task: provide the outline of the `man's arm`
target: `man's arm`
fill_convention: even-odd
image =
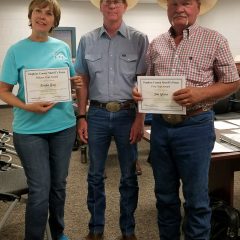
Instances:
[[[41,114],[45,113],[54,107],[55,103],[45,102],[39,102],[28,104],[22,101],[18,98],[12,93],[13,87],[13,85],[5,83],[6,82],[0,82],[0,99],[10,105],[16,107],[23,109],[27,111],[36,113]]]
[[[142,138],[144,133],[144,127],[145,113],[142,113],[138,112],[138,107],[137,110],[136,116],[131,129],[130,136],[130,143],[132,144],[141,141]],[[139,76],[143,76],[146,74],[140,74],[135,77]],[[132,96],[135,102],[136,101],[134,97],[134,95],[132,95]],[[137,87],[133,88],[135,89],[136,88],[137,90]]]
[[[226,83],[218,82],[210,86],[201,88],[197,87],[190,87],[186,88],[176,91],[173,95],[173,99],[179,104],[183,106],[191,106],[197,104],[201,102],[218,100],[227,96],[230,95],[238,90],[240,86],[240,80],[230,83]]]
[[[89,80],[88,76],[79,74],[82,78],[83,84],[81,88],[76,90],[78,105],[78,114],[79,112],[78,119],[78,133],[81,140],[85,143],[87,143],[88,135],[87,124],[86,117],[88,101],[88,90]]]

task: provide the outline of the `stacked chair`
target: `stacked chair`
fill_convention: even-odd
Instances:
[[[12,157],[14,154],[17,158],[17,154],[14,149],[14,146],[9,144],[12,134],[8,131],[3,129],[4,130],[0,130],[0,201],[6,202],[10,202],[10,204],[3,216],[0,220],[0,232],[10,215],[14,210],[16,205],[20,202],[27,202],[28,186],[26,180],[25,174],[23,169],[20,165],[12,164]],[[46,231],[46,235],[48,240],[52,240],[50,231],[49,224],[47,224]]]

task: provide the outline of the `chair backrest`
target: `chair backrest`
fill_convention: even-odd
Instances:
[[[231,101],[230,101],[232,98],[232,96],[228,97],[227,97],[218,101],[218,102],[213,105],[213,110],[215,113],[216,114],[220,114],[227,113],[231,111]]]
[[[0,193],[7,193],[14,194],[20,196],[23,194],[24,194],[28,193],[28,187],[25,174],[23,168],[19,167],[11,167],[11,168],[5,171],[0,171]]]

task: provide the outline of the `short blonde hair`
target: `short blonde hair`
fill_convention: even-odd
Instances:
[[[40,8],[44,8],[48,6],[50,6],[52,8],[54,16],[54,27],[50,29],[50,33],[53,29],[54,28],[58,26],[60,21],[61,15],[61,11],[59,3],[58,4],[57,0],[32,0],[30,4],[29,3],[28,12],[28,17],[30,21],[34,8],[38,7]],[[30,27],[32,27],[31,21],[29,24]]]

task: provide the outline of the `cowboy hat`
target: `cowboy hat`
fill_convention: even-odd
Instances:
[[[201,4],[200,11],[199,15],[203,15],[204,14],[210,10],[214,7],[218,0],[200,0]],[[157,0],[160,6],[166,9],[167,9],[167,0]]]
[[[138,0],[126,0],[128,7],[127,8],[128,10],[134,7],[138,2]],[[100,0],[90,0],[93,5],[98,8],[100,8]]]

